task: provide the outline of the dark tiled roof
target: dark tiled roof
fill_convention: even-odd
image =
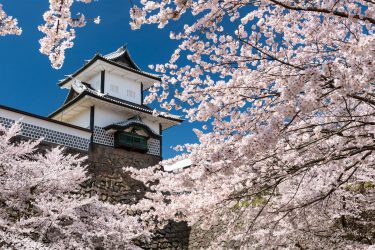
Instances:
[[[100,60],[120,68],[125,69],[137,74],[142,75],[155,80],[162,81],[159,75],[152,74],[141,70],[135,63],[131,58],[127,48],[122,47],[116,51],[111,53],[104,56],[97,54],[82,67],[71,75],[64,79],[59,82],[58,85],[61,86],[65,85],[68,81],[74,78],[85,70],[98,60]]]
[[[137,125],[144,128],[145,129],[154,137],[160,138],[161,136],[146,124],[139,118],[130,118],[130,119],[115,123],[109,125],[104,128],[105,130],[116,129],[124,129],[129,127],[133,125]]]
[[[106,55],[104,55],[104,58],[116,62],[125,66],[130,67],[136,70],[141,71],[142,71],[140,67],[136,64],[130,55],[127,46],[123,46],[121,47],[115,51]]]
[[[49,115],[49,117],[52,117],[69,107],[81,99],[85,96],[90,96],[98,99],[104,101],[115,104],[135,110],[145,113],[149,114],[153,114],[153,110],[147,106],[145,105],[141,105],[127,101],[105,94],[98,93],[98,92],[90,88],[86,88],[83,92],[78,95],[73,99],[66,103],[61,107],[57,110]],[[172,121],[179,122],[179,123],[184,121],[178,116],[171,115],[169,114],[162,114],[158,116]]]

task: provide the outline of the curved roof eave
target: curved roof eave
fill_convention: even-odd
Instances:
[[[142,128],[146,129],[147,132],[153,136],[150,137],[158,138],[162,137],[150,128],[150,127],[143,123],[140,123],[136,121],[129,121],[129,123],[125,125],[116,124],[112,124],[105,127],[104,128],[105,130],[109,130],[113,129],[118,130],[123,130],[130,127],[135,125],[138,126],[142,127]]]
[[[71,80],[76,77],[81,73],[88,68],[98,60],[101,60],[107,63],[120,68],[131,71],[132,72],[149,78],[154,80],[161,81],[161,77],[153,74],[138,70],[126,66],[107,59],[99,54],[96,54],[91,60],[78,70],[68,77],[58,83],[58,84],[61,88],[63,86]]]
[[[126,44],[115,51],[108,54],[104,55],[104,58],[115,61],[116,59],[120,59],[121,57],[125,57],[133,67],[134,68],[137,70],[142,71],[142,70],[135,62],[131,56]]]
[[[49,119],[57,115],[61,112],[65,110],[67,108],[73,105],[86,96],[90,96],[97,99],[117,105],[131,109],[152,115],[153,114],[153,110],[149,109],[147,109],[135,106],[136,105],[131,105],[115,100],[109,98],[104,96],[100,96],[91,92],[92,91],[85,90],[80,94],[76,97],[55,111],[48,115]],[[164,115],[160,115],[156,117],[159,117],[168,120],[173,121],[179,123],[181,123],[185,120],[177,118],[171,117],[169,117]]]

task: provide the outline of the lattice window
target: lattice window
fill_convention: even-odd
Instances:
[[[127,95],[128,97],[135,98],[135,92],[131,90],[127,90]]]
[[[112,84],[110,86],[110,91],[113,93],[119,93],[119,86]]]

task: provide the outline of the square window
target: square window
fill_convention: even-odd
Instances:
[[[114,93],[118,93],[119,91],[119,86],[111,84],[110,85],[110,91]]]
[[[131,90],[127,90],[127,95],[128,97],[135,98],[135,92]]]

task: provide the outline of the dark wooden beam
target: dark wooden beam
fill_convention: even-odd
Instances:
[[[101,71],[101,79],[100,92],[104,94],[105,86],[105,71],[103,71],[105,70]]]
[[[162,159],[162,125],[163,124],[159,123],[159,127],[160,141],[160,156]]]
[[[95,106],[91,106],[90,109],[90,129],[92,134],[91,135],[90,142],[92,145],[93,141],[94,132],[95,124]]]

